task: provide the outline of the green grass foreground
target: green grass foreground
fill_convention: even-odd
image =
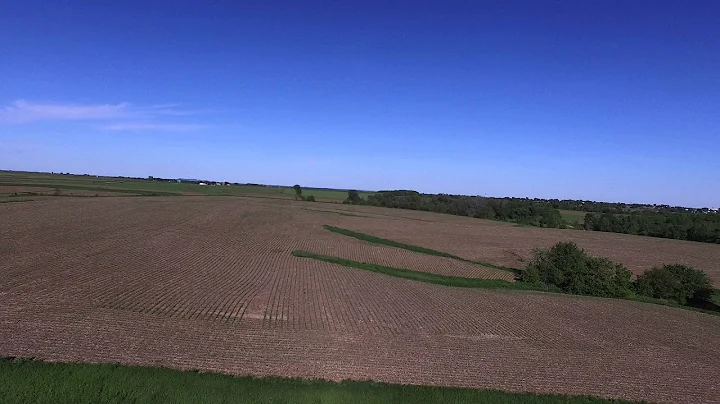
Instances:
[[[111,364],[48,363],[30,360],[2,359],[0,363],[0,402],[8,404],[31,403],[73,404],[130,403],[220,403],[325,404],[440,403],[552,404],[558,403],[575,404],[627,403],[629,402],[588,397],[507,393],[491,390],[392,385],[370,382],[344,382],[306,381],[298,379],[237,377],[210,373],[185,372],[162,368],[123,366]]]
[[[323,255],[305,251],[298,250],[291,252],[294,257],[309,258],[353,268],[361,269],[401,278],[409,279],[422,282],[457,287],[472,288],[495,289],[536,290],[547,291],[541,285],[519,282],[512,282],[494,279],[486,279],[470,278],[450,276],[399,268],[389,267],[350,260],[337,257]]]
[[[332,232],[355,238],[361,240],[376,244],[384,245],[403,249],[424,254],[448,258],[483,266],[485,267],[507,271],[509,272],[518,273],[518,269],[498,265],[486,262],[469,260],[455,255],[423,247],[401,243],[388,239],[378,237],[363,233],[328,225],[324,225],[323,228]]]

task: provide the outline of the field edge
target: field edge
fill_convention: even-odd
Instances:
[[[384,383],[367,380],[359,381],[346,379],[338,382],[321,379],[240,376],[188,369],[183,370],[166,367],[125,365],[110,363],[48,362],[31,358],[0,357],[0,398],[6,403],[34,402],[39,403],[76,402],[91,402],[95,403],[125,401],[155,403],[162,402],[187,403],[227,401],[229,395],[243,398],[242,402],[305,403],[385,403],[410,402],[419,404],[448,402],[457,403],[491,402],[501,404],[602,404],[611,403],[622,404],[643,403],[602,397],[510,392],[500,390]]]

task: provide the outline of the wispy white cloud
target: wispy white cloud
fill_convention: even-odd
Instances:
[[[157,105],[154,105],[134,108],[133,113],[137,115],[162,116],[186,116],[200,114],[200,113],[217,112],[214,110],[207,109],[197,110],[182,109],[181,104],[161,104]]]
[[[176,121],[182,117],[208,112],[210,110],[190,110],[182,109],[180,104],[163,104],[140,106],[128,103],[83,105],[79,104],[45,103],[36,103],[23,100],[17,100],[5,106],[0,106],[0,123],[13,124],[23,124],[40,121],[85,121],[96,122],[98,129],[113,131],[168,131],[179,132],[196,130],[205,127],[204,125],[192,124]]]
[[[204,128],[204,125],[190,124],[185,124],[179,123],[175,124],[169,123],[114,123],[100,126],[100,129],[112,131],[160,131],[179,132],[192,131]]]
[[[0,122],[15,123],[23,123],[41,120],[93,120],[119,118],[127,115],[130,109],[129,104],[125,103],[116,104],[88,105],[64,104],[51,104],[33,103],[22,100],[18,100],[0,109]]]

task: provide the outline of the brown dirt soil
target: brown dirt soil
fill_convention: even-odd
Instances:
[[[302,249],[407,267],[459,271],[464,268],[408,252],[363,243],[325,230],[321,224],[332,224],[431,247],[472,257],[470,244],[481,251],[478,258],[503,257],[502,248],[521,248],[549,230],[506,227],[492,222],[462,220],[396,211],[410,218],[374,219],[308,212],[303,203],[247,198],[58,198],[26,204],[0,204],[0,300],[0,356],[36,357],[41,359],[155,365],[238,374],[267,375],[333,379],[370,379],[387,382],[491,388],[515,391],[594,395],[661,402],[714,403],[720,393],[714,377],[720,372],[720,317],[662,306],[625,301],[517,291],[508,292],[455,288],[423,283],[291,256],[291,250]],[[394,211],[380,210],[373,213],[391,216]],[[491,244],[489,250],[481,250],[483,240]],[[599,233],[612,245],[611,235]],[[681,248],[674,258],[683,259]]]

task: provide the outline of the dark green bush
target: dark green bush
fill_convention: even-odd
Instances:
[[[360,197],[359,192],[356,190],[349,190],[348,193],[348,197],[342,202],[345,204],[364,205],[368,201],[366,201]]]
[[[681,304],[687,304],[688,300],[705,301],[710,301],[714,292],[712,283],[705,273],[684,265],[675,264],[673,265],[665,265],[661,267],[654,267],[638,277],[635,285],[637,293],[641,295],[655,298],[673,300]]]
[[[523,281],[554,286],[567,293],[608,297],[629,297],[632,293],[632,274],[625,266],[613,262],[608,259],[591,257],[574,243],[570,242],[560,242],[551,248],[542,250],[535,250],[532,260],[522,272],[520,277]]]
[[[316,202],[316,201],[313,195],[308,195],[310,196],[305,197],[304,200],[310,202]]]

